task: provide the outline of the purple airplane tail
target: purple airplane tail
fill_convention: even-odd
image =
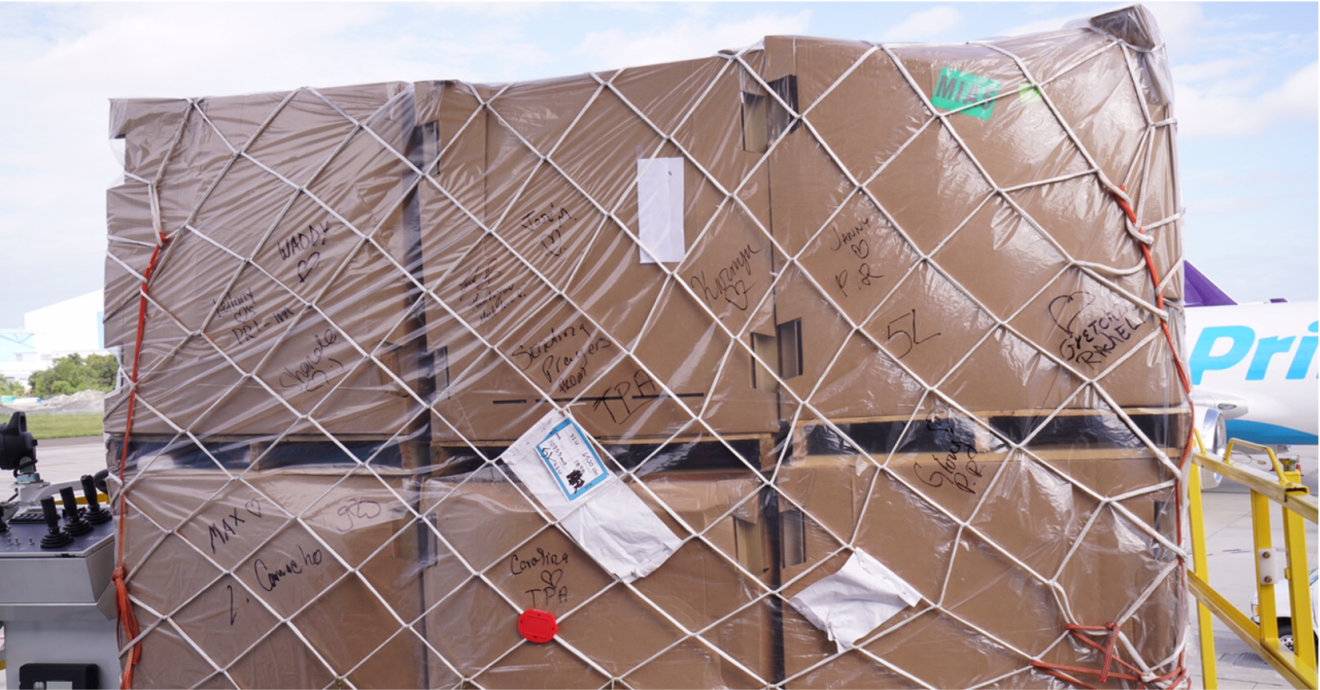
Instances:
[[[1212,281],[1189,262],[1185,262],[1185,306],[1189,307],[1208,306],[1225,306],[1238,304]]]

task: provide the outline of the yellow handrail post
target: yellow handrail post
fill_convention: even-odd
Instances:
[[[1201,476],[1202,468],[1193,463],[1189,467],[1188,481],[1190,534],[1193,556],[1193,572],[1208,584],[1209,578]],[[1197,598],[1198,628],[1199,632],[1202,678],[1203,685],[1206,690],[1218,690],[1217,664],[1213,631],[1213,619],[1210,609]],[[1204,453],[1199,431],[1195,431],[1195,441],[1199,451]]]
[[[1304,520],[1301,515],[1284,507],[1282,511],[1284,524],[1284,534],[1288,555],[1287,573],[1291,607],[1291,616],[1295,653],[1299,664],[1309,668],[1314,679],[1317,667],[1315,643],[1312,627],[1312,608],[1309,577],[1309,563]],[[1293,473],[1298,475],[1296,482],[1300,483],[1300,473]]]
[[[1256,576],[1256,584],[1258,596],[1258,611],[1260,619],[1260,641],[1266,644],[1271,643],[1277,646],[1278,642],[1277,613],[1274,583],[1272,578],[1267,581],[1266,565],[1273,556],[1270,509],[1270,500],[1265,496],[1252,490],[1250,496],[1252,518]]]

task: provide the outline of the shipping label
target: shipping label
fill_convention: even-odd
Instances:
[[[568,500],[575,501],[583,497],[609,477],[610,473],[580,427],[571,419],[566,419],[552,429],[545,439],[536,445],[537,452],[555,478],[558,485]]]

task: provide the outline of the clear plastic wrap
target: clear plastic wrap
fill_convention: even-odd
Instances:
[[[1136,6],[1063,31],[962,45],[890,45],[784,36],[705,59],[529,83],[396,83],[227,98],[114,101],[110,133],[125,140],[125,182],[109,191],[105,335],[137,382],[107,399],[108,458],[123,519],[126,583],[141,632],[133,683],[143,687],[754,687],[1164,685],[1182,679],[1186,615],[1178,499],[1190,408],[1179,377],[1182,224],[1167,62],[1150,14]],[[557,619],[548,643],[518,627],[529,609]]]

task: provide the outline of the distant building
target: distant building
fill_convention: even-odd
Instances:
[[[105,354],[103,328],[103,293],[98,290],[29,312],[24,314],[24,329],[0,329],[0,375],[27,382],[32,373],[50,368],[54,359],[76,353],[82,355]]]
[[[17,361],[21,356],[28,355],[36,351],[35,342],[35,334],[29,331],[21,329],[0,329],[0,363]]]

